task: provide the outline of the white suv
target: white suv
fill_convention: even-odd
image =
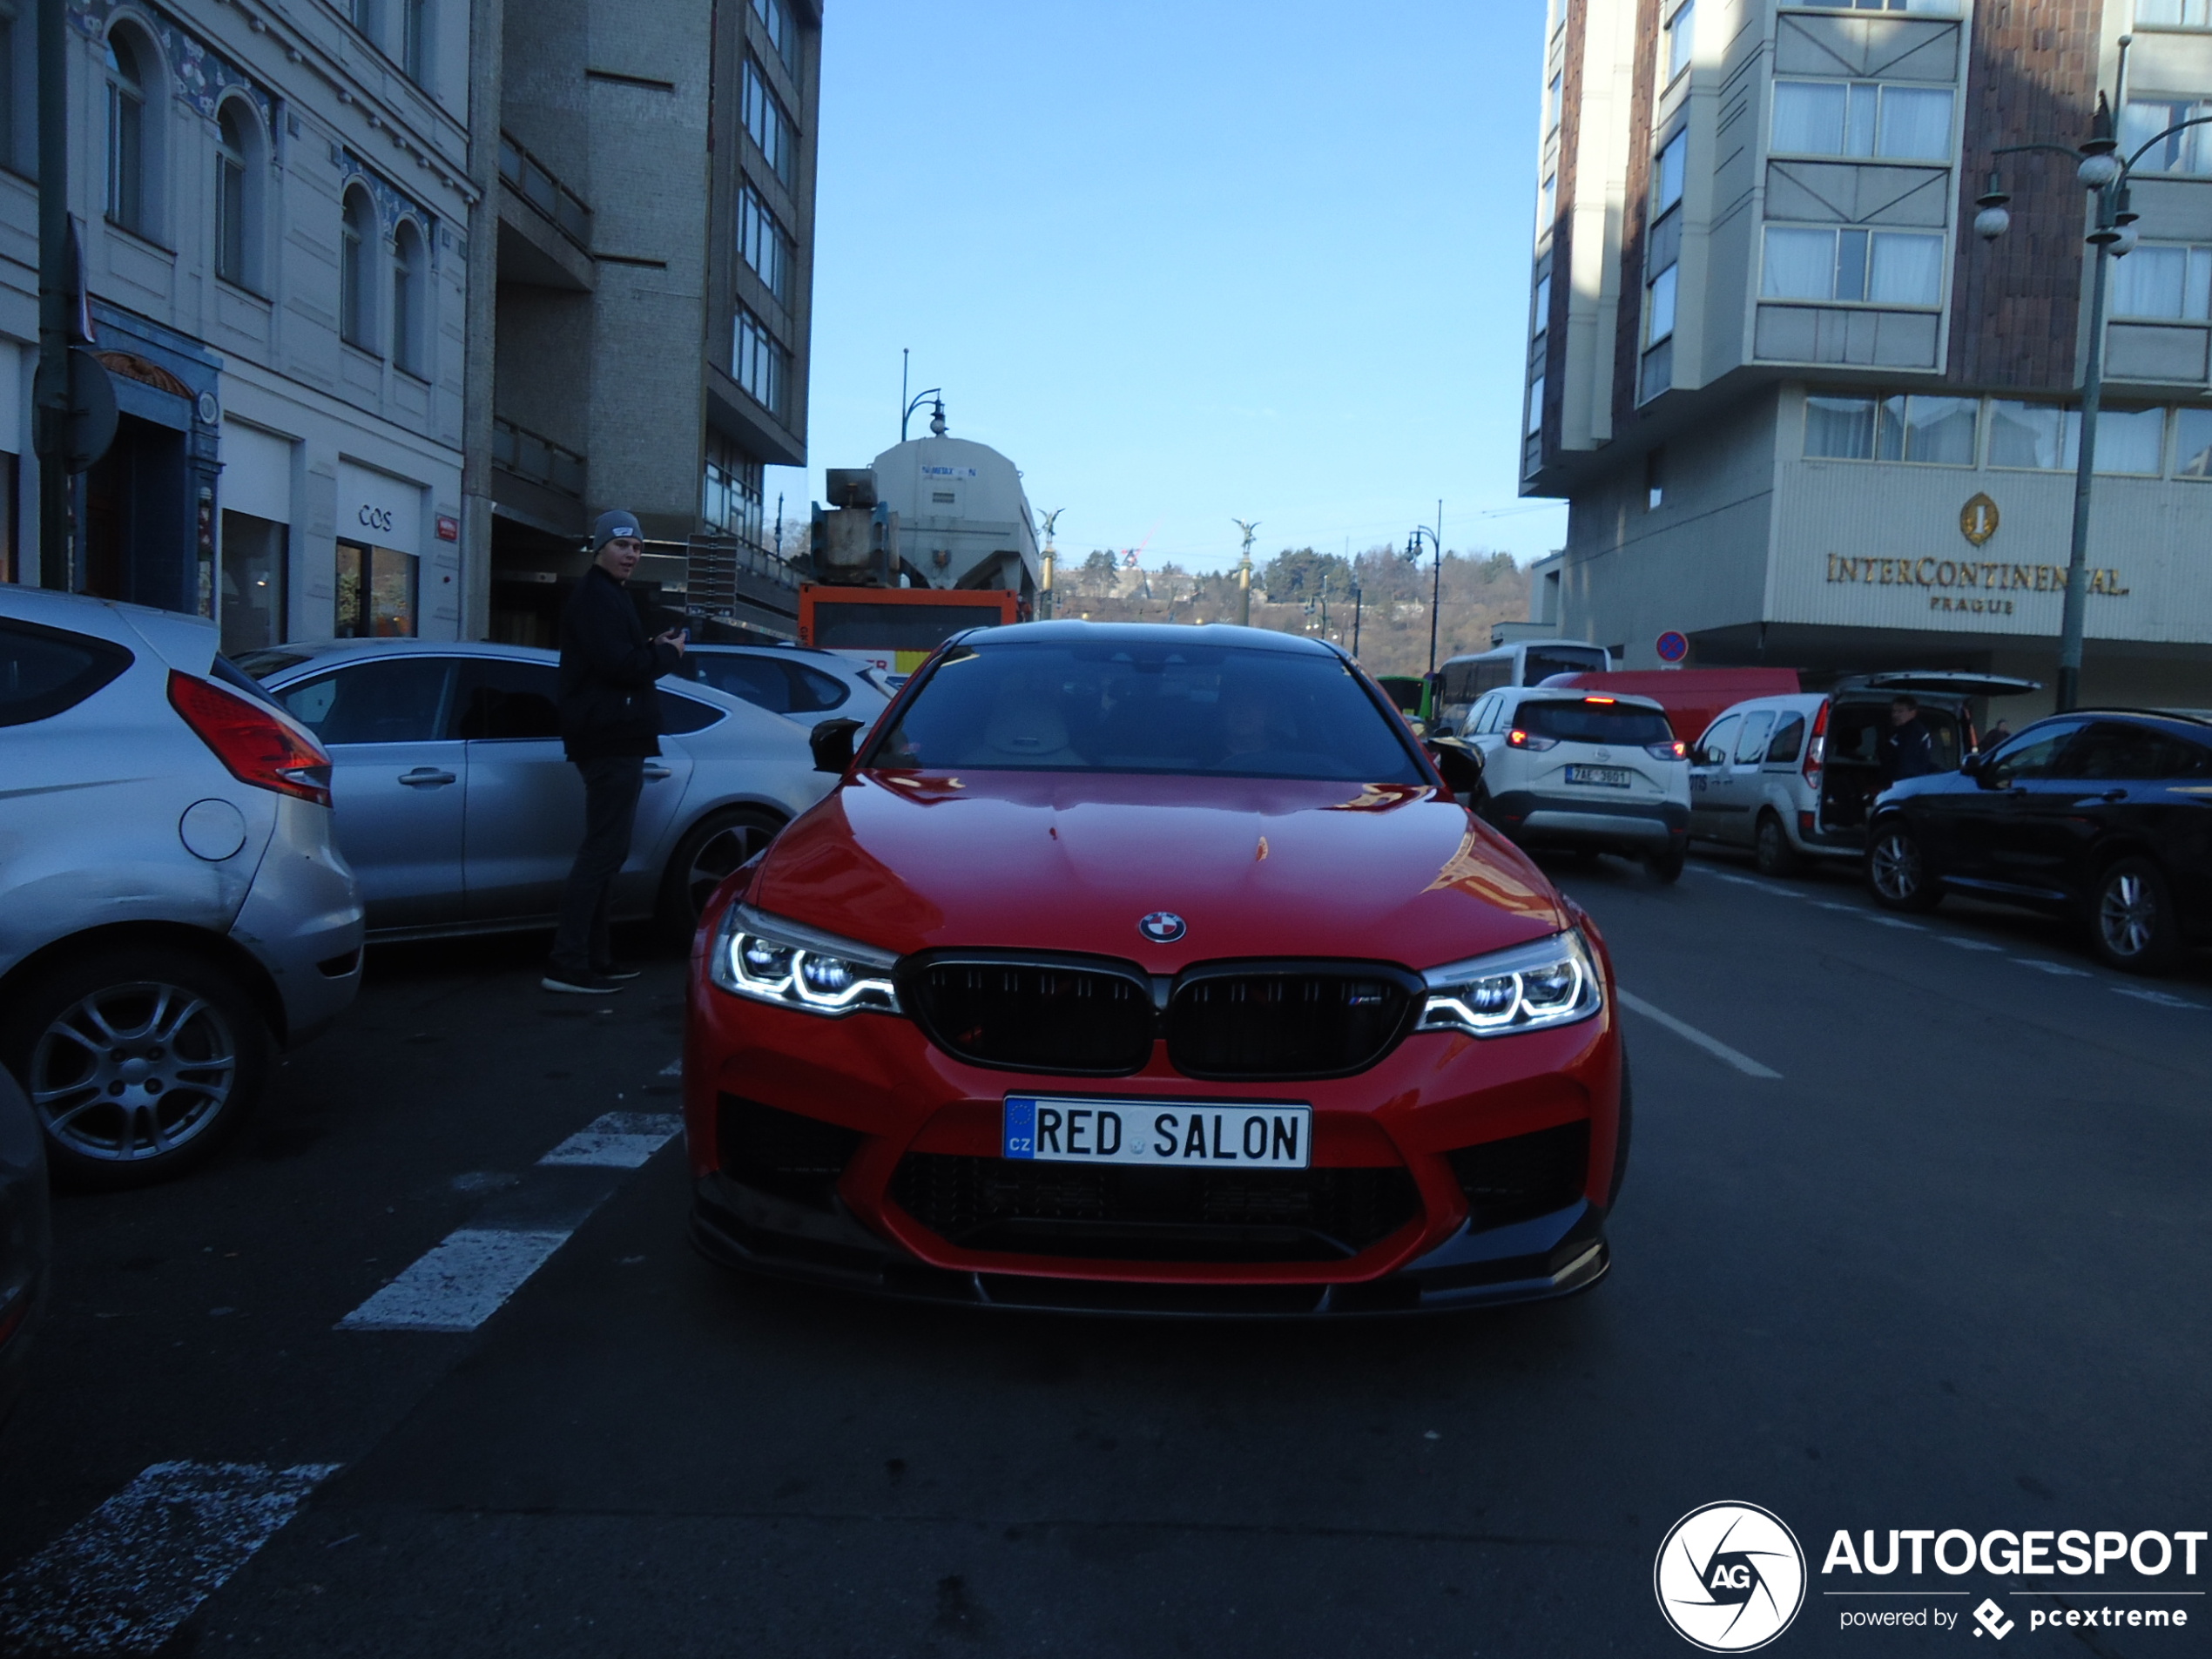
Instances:
[[[1595,694],[1541,686],[1501,688],[1487,693],[1468,711],[1464,740],[1480,750],[1485,765],[1481,816],[1519,844],[1616,853],[1642,860],[1660,880],[1672,882],[1681,874],[1690,819],[1686,746],[1676,738],[1661,705],[1647,698]]]

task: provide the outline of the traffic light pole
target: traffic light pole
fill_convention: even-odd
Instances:
[[[38,585],[64,590],[71,586],[71,554],[72,542],[68,462],[70,292],[67,142],[66,21],[64,0],[37,0],[39,267],[39,350],[34,436],[38,464]]]

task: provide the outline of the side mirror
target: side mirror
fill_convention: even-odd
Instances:
[[[809,738],[815,770],[841,776],[851,765],[854,757],[856,737],[862,728],[860,721],[851,718],[838,718],[819,723],[814,728]]]
[[[1430,739],[1424,745],[1444,781],[1456,796],[1472,799],[1480,793],[1484,772],[1482,752],[1461,739],[1440,737]]]
[[[1970,752],[1962,758],[1959,768],[1960,772],[1970,777],[1978,775],[1984,764],[1984,755],[1979,752]]]

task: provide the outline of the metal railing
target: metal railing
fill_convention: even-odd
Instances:
[[[585,496],[586,458],[582,455],[520,427],[505,418],[494,416],[492,457],[494,467],[580,501]]]
[[[763,547],[728,536],[693,536],[687,544],[687,596],[691,608],[710,615],[727,615],[738,599],[752,597],[743,590],[750,584],[764,583],[794,594],[801,583],[798,573],[787,563]]]
[[[591,249],[592,209],[511,135],[502,131],[500,136],[500,172],[502,179],[582,251],[589,254]]]

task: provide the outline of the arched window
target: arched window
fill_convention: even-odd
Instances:
[[[365,349],[374,349],[371,330],[374,323],[373,253],[377,233],[374,212],[367,191],[355,185],[345,193],[341,229],[340,317],[341,337],[347,342]]]
[[[253,287],[258,275],[259,195],[259,126],[241,101],[234,98],[225,101],[218,113],[215,198],[216,266],[219,277],[241,287]]]
[[[394,266],[393,359],[399,368],[427,379],[429,296],[427,246],[421,232],[412,219],[401,221],[395,240]]]
[[[146,73],[158,64],[152,51],[131,31],[118,27],[108,35],[105,57],[107,152],[105,214],[110,220],[143,236],[150,234],[151,205],[149,192],[151,142]]]

